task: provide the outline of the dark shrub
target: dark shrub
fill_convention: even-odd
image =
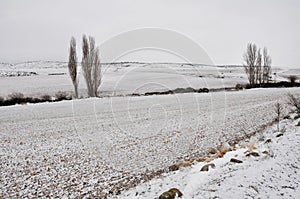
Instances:
[[[169,91],[164,91],[160,93],[162,94],[174,94],[172,90],[167,90]]]
[[[4,101],[5,101],[3,97],[0,97],[0,106],[3,106]]]
[[[24,98],[24,94],[16,92],[17,93],[13,93],[9,95],[8,94],[8,99],[5,101],[7,101],[9,105],[19,104],[26,103],[26,99]]]
[[[193,88],[189,87],[185,89],[185,92],[190,93],[195,92],[197,91]]]
[[[44,94],[46,95],[42,95],[40,99],[42,100],[40,101],[49,102],[53,99],[52,98],[50,95]]]
[[[292,85],[293,84],[294,84],[298,78],[296,75],[290,75],[289,77],[288,75],[288,79]]]
[[[32,98],[30,102],[31,103],[38,103],[42,102],[42,100],[38,98]]]
[[[68,100],[71,99],[68,95],[67,92],[63,91],[58,91],[55,95],[56,101]]]
[[[208,93],[209,91],[209,89],[207,88],[201,88],[196,91],[199,93]]]
[[[185,93],[185,89],[183,88],[177,88],[172,91],[175,93]]]
[[[245,88],[247,89],[251,89],[253,87],[249,84],[248,85],[247,83]]]
[[[300,115],[300,98],[299,98],[294,95],[290,93],[287,95],[288,99],[288,104],[293,107],[294,107],[298,115]]]
[[[9,99],[23,99],[24,98],[24,94],[22,93],[16,92],[14,93],[13,93],[9,95],[8,96]]]
[[[209,93],[209,89],[208,88],[204,88],[203,87],[202,92]]]
[[[236,84],[235,89],[238,90],[242,90],[245,86],[241,84]]]
[[[193,88],[190,87],[186,88],[177,88],[173,90],[173,93],[188,93],[195,92],[197,91]]]
[[[33,102],[33,98],[31,97],[28,97],[24,98],[22,103],[33,103],[32,100]]]
[[[261,87],[268,88],[275,88],[288,87],[292,87],[296,86],[299,87],[300,85],[300,83],[295,82],[293,83],[285,81],[279,81],[281,82],[271,83],[266,83],[261,85]]]

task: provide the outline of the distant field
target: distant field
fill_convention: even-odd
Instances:
[[[183,87],[204,88],[202,87],[212,88],[229,87],[234,86],[238,83],[246,83],[247,80],[242,67],[219,67],[198,65],[182,64],[173,64],[163,63],[159,64],[141,63],[120,63],[118,64],[104,64],[102,69],[103,79],[100,89],[101,95],[105,95],[138,93],[142,93],[150,91],[161,91]],[[27,62],[29,63],[11,64],[0,64],[0,74],[1,72],[0,82],[1,88],[0,95],[6,95],[15,92],[21,92],[30,95],[53,94],[60,90],[71,92],[73,88],[68,73],[67,64],[62,62]],[[39,75],[31,76],[4,77],[7,75],[16,73],[18,71],[27,72],[34,72]],[[86,95],[86,90],[85,81],[80,73],[79,87],[81,97]]]
[[[213,88],[234,87],[237,83],[244,84],[248,82],[242,66],[219,66],[221,67],[199,65],[168,63],[117,63],[115,64],[104,64],[102,69],[103,77],[102,83],[100,87],[100,95],[115,95],[137,93],[143,93],[151,91],[163,91],[181,87],[208,88]],[[67,64],[63,62],[41,62],[30,62],[15,64],[0,64],[0,96],[4,96],[14,92],[21,92],[28,95],[37,95],[48,94],[52,95],[56,92],[62,90],[62,91],[73,92],[72,84],[68,74]],[[278,81],[285,80],[290,74],[300,75],[300,69],[275,69],[277,76],[272,77]],[[79,92],[80,96],[86,96],[86,88],[85,81],[80,73],[79,88]],[[18,72],[25,73],[33,72],[39,75],[28,76],[6,77],[4,76],[11,74]]]

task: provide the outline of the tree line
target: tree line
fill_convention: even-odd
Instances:
[[[90,36],[83,35],[82,40],[82,56],[81,65],[84,77],[87,87],[88,97],[98,97],[98,89],[101,83],[101,66],[99,52],[99,48],[95,44],[95,38]],[[79,84],[77,60],[76,45],[76,41],[73,36],[70,41],[68,66],[69,72],[74,88],[75,98],[78,98],[78,84]]]
[[[258,85],[268,84],[271,80],[271,76],[272,70],[271,66],[272,60],[270,56],[266,47],[262,49],[257,47],[255,43],[249,43],[243,56],[244,62],[243,66],[247,75],[250,87],[254,87]],[[98,97],[98,89],[101,83],[101,66],[99,52],[99,48],[95,44],[95,38],[90,36],[83,35],[82,40],[82,56],[81,65],[83,73],[84,78],[87,86],[87,93],[89,97]],[[68,64],[69,72],[74,88],[75,98],[78,98],[78,83],[79,85],[78,72],[76,46],[76,41],[73,36],[70,41],[69,54],[69,60]],[[297,77],[291,76],[291,82],[295,82]]]
[[[263,84],[268,83],[270,82],[272,69],[271,68],[271,63],[272,61],[270,55],[269,55],[266,47],[264,47],[262,51],[261,48],[257,48],[256,44],[250,43],[247,46],[246,52],[244,54],[244,68],[248,78],[249,82],[249,84],[251,87],[258,84],[260,85]]]

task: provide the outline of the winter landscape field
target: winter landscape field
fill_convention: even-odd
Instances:
[[[113,0],[42,0],[0,0],[0,199],[53,199],[274,199],[300,199],[300,39],[300,0],[270,1],[253,0],[249,1],[231,0],[184,0]]]
[[[272,125],[276,117],[274,107],[276,102],[283,103],[282,117],[286,116],[293,110],[287,104],[288,94],[300,95],[300,88],[259,88],[247,90],[234,90],[205,93],[189,93],[143,96],[132,96],[127,94],[174,89],[179,87],[208,88],[216,88],[233,87],[237,84],[248,82],[241,66],[222,67],[178,64],[158,64],[124,63],[103,67],[105,76],[101,89],[107,94],[100,98],[86,98],[67,101],[9,106],[0,108],[1,164],[1,194],[3,198],[12,197],[76,197],[143,198],[154,198],[173,186],[180,188],[183,192],[185,198],[198,198],[197,194],[207,198],[218,195],[227,198],[225,194],[230,185],[219,190],[215,188],[217,182],[224,182],[217,175],[229,175],[233,182],[238,172],[247,172],[253,167],[251,162],[240,167],[217,165],[221,170],[211,171],[205,181],[198,182],[196,171],[204,163],[197,163],[196,159],[207,158],[209,148],[229,144],[233,145],[249,139],[254,134],[264,141],[276,134],[268,126]],[[71,93],[72,89],[66,65],[54,62],[34,62],[21,64],[17,67],[13,65],[2,65],[1,95],[22,91],[26,95],[40,95],[62,90]],[[294,179],[293,189],[288,192],[292,198],[299,193],[298,169],[299,157],[294,153],[295,167],[286,168]],[[16,71],[16,69],[27,72],[34,72],[38,75],[7,77],[8,71]],[[265,196],[263,192],[241,192],[233,183],[230,189],[236,188],[235,193],[244,196]],[[285,119],[287,135],[293,138],[292,134],[300,130]],[[175,174],[167,174],[172,170],[172,166],[183,164],[188,161],[189,166]],[[280,164],[267,155],[263,160],[253,161],[258,165],[262,161]],[[278,69],[278,79],[284,79],[289,70]],[[247,149],[238,149],[236,153],[240,155]],[[142,182],[147,182],[147,184],[130,189]],[[153,191],[146,190],[148,186],[154,186]],[[153,184],[147,181],[155,177]],[[48,75],[58,71],[59,75]],[[262,134],[269,128],[268,135]],[[228,174],[227,167],[233,171]],[[277,189],[275,184],[270,190]],[[42,82],[36,85],[32,82]],[[51,86],[47,85],[52,81]]]

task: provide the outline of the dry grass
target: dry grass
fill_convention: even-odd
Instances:
[[[251,151],[256,149],[258,148],[254,145],[258,144],[255,142],[251,143],[250,142],[249,149]]]

